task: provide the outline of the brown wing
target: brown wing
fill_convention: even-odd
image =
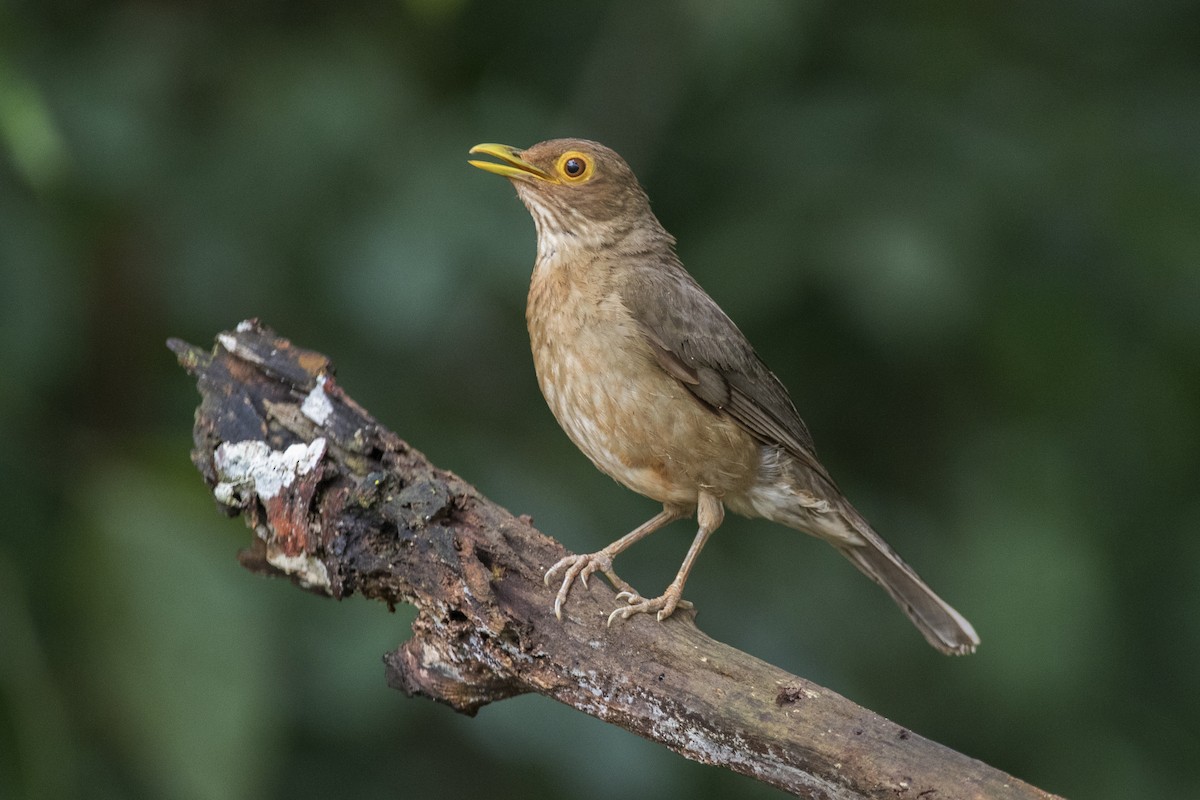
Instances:
[[[812,438],[783,385],[760,359],[749,342],[733,322],[678,263],[659,263],[638,269],[621,291],[621,298],[645,336],[660,365],[708,406],[726,413],[760,441],[780,447],[834,486],[824,467],[817,461]]]

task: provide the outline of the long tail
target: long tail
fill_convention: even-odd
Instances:
[[[767,489],[751,496],[750,502],[734,509],[752,516],[759,515],[825,540],[835,547],[861,571],[885,589],[933,647],[946,654],[961,655],[973,652],[981,642],[971,623],[934,593],[881,537],[839,491],[827,474],[800,464],[788,475],[786,467],[794,465],[785,461],[775,482],[768,482]]]
[[[884,588],[916,626],[932,646],[946,654],[961,655],[973,652],[981,642],[972,625],[953,608],[934,593],[882,538],[877,535],[861,517],[855,513],[854,526],[863,543],[833,542],[839,551],[864,573]]]

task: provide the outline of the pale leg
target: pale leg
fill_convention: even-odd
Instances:
[[[655,612],[659,622],[665,619],[686,601],[681,601],[682,590],[701,550],[709,537],[722,523],[724,515],[723,503],[714,495],[701,491],[699,495],[697,510],[698,531],[676,577],[660,597],[647,600],[631,590],[622,591],[617,598],[626,600],[628,604],[613,611],[608,620],[609,626],[615,618],[627,619],[635,614]]]
[[[685,510],[676,506],[664,505],[664,510],[628,534],[615,541],[600,551],[591,554],[567,556],[550,567],[545,574],[544,581],[548,587],[555,573],[565,568],[566,572],[560,589],[555,600],[554,609],[556,617],[561,620],[562,616],[561,610],[573,583],[578,578],[586,589],[588,576],[600,570],[622,594],[638,595],[633,587],[618,577],[613,570],[612,559],[635,543],[674,521],[689,516]]]

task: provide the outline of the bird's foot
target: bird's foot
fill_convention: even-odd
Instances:
[[[617,599],[626,601],[626,605],[619,607],[610,614],[607,624],[611,626],[614,620],[618,618],[625,620],[636,614],[647,613],[656,613],[656,619],[661,622],[671,616],[677,608],[690,609],[694,606],[691,602],[681,599],[682,588],[672,584],[662,596],[652,599],[643,598],[636,591],[622,591],[617,595]]]
[[[548,569],[544,576],[544,582],[548,587],[558,571],[565,570],[561,586],[555,598],[554,611],[557,618],[562,620],[562,607],[568,596],[573,584],[577,578],[587,589],[588,578],[598,571],[605,575],[612,585],[623,594],[638,595],[632,586],[617,576],[612,567],[612,557],[602,550],[596,553],[581,555],[570,555],[560,560]]]

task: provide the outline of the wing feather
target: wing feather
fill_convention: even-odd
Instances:
[[[678,263],[659,263],[636,269],[620,296],[646,339],[660,366],[684,385],[696,397],[715,410],[726,413],[754,437],[767,444],[778,446],[833,485],[827,472],[817,460],[812,438],[782,383],[764,364],[742,332]]]

